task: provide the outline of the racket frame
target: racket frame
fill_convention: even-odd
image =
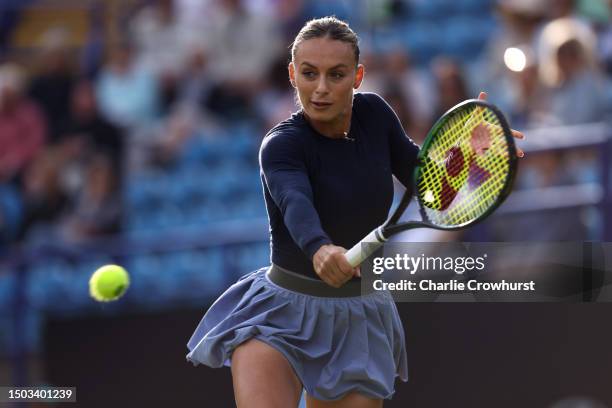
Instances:
[[[417,156],[417,162],[413,174],[413,182],[407,188],[398,206],[384,224],[378,227],[371,232],[345,254],[350,264],[356,266],[369,256],[393,235],[406,230],[418,228],[430,228],[451,231],[458,230],[475,224],[483,220],[499,207],[511,192],[518,166],[518,161],[514,139],[509,125],[503,113],[494,105],[479,99],[469,99],[456,105],[443,114],[430,129]],[[417,199],[422,220],[418,221],[414,220],[397,224],[403,213],[410,203],[417,187],[417,183],[421,175],[426,153],[434,139],[433,135],[443,126],[451,115],[457,114],[457,110],[464,109],[468,105],[477,105],[490,110],[497,116],[507,142],[509,153],[509,170],[503,186],[495,202],[482,214],[478,217],[459,225],[447,226],[439,225],[429,222],[421,198],[417,194]],[[363,243],[367,243],[368,249],[364,252],[361,247]]]
[[[416,189],[417,184],[421,175],[425,156],[429,147],[435,138],[431,137],[443,126],[450,116],[456,114],[458,110],[463,109],[468,105],[476,105],[490,110],[496,115],[505,137],[509,152],[508,162],[509,168],[507,176],[503,186],[495,202],[482,214],[478,217],[461,224],[450,226],[442,226],[429,222],[421,197],[417,194],[417,199],[422,221],[413,221],[417,223],[423,223],[425,227],[451,231],[461,229],[479,222],[486,218],[499,207],[511,192],[514,182],[518,166],[518,159],[514,139],[509,125],[503,113],[494,105],[485,101],[478,99],[469,99],[456,105],[439,118],[429,132],[417,156],[417,164],[414,168],[412,189]],[[392,229],[388,232],[393,234],[403,230],[401,229]],[[415,227],[408,226],[404,229],[410,229]],[[411,221],[405,224],[412,224]]]

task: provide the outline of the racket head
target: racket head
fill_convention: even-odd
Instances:
[[[505,199],[511,191],[518,163],[515,144],[510,128],[504,116],[498,108],[484,100],[472,99],[458,104],[445,113],[434,125],[428,134],[419,153],[414,173],[414,193],[418,201],[422,218],[427,225],[438,229],[453,230],[463,228],[478,222],[490,215]]]

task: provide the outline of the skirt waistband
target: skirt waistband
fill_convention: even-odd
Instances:
[[[320,280],[313,279],[272,264],[266,273],[269,280],[275,284],[285,289],[301,293],[312,296],[323,297],[355,297],[372,293],[374,291],[372,287],[368,286],[362,289],[361,280],[351,280],[339,288],[335,288]]]

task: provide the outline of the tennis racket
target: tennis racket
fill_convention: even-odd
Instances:
[[[481,221],[493,212],[510,193],[517,166],[517,156],[513,137],[505,117],[495,106],[482,100],[475,99],[462,102],[449,110],[437,121],[429,132],[417,157],[413,185],[406,190],[398,206],[389,219],[345,253],[348,262],[354,267],[359,265],[393,235],[406,230],[423,227],[444,230],[455,230],[467,227]],[[416,194],[422,221],[399,222],[401,216],[411,201],[413,194]]]

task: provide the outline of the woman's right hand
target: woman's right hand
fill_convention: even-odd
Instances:
[[[355,276],[359,276],[359,267],[353,268],[348,262],[344,254],[347,249],[335,245],[330,244],[321,246],[313,257],[313,264],[315,271],[320,278],[329,285],[336,288],[340,287]]]

